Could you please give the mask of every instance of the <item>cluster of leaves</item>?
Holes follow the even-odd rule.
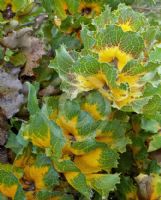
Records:
[[[0,0],[0,61],[1,65],[0,74],[0,127],[0,145],[4,145],[9,153],[7,161],[0,165],[0,199],[29,200],[48,200],[91,199],[95,200],[104,199],[134,200],[139,199],[156,200],[161,198],[161,134],[161,39],[160,20],[149,15],[149,19],[142,13],[135,12],[131,7],[119,3],[136,6],[140,5],[132,0],[109,1],[105,0],[42,0],[38,1],[26,0]],[[11,119],[7,128],[7,119]],[[26,96],[26,84],[28,89],[28,93]],[[33,82],[25,84],[26,80]],[[17,112],[17,117],[11,117]]]

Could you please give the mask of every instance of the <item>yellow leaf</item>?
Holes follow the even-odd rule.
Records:
[[[94,119],[98,120],[102,119],[102,116],[100,114],[97,109],[97,105],[95,104],[84,103],[82,106],[82,107],[85,111],[89,112]]]
[[[15,185],[17,184],[11,186],[7,186],[5,183],[5,186],[2,182],[0,185],[0,192],[4,195],[11,198],[14,198],[15,195],[18,187],[18,185]]]
[[[76,138],[79,138],[77,128],[76,130],[77,120],[77,116],[72,118],[71,120],[67,120],[65,117],[61,116],[60,118],[59,116],[56,120],[56,123],[61,127],[64,132],[65,135],[68,136],[70,134],[74,135]]]
[[[79,75],[77,77],[78,85],[80,90],[84,91],[88,91],[90,90],[102,88],[104,86],[104,82],[105,82],[103,78],[103,74],[99,73],[93,76],[83,77],[85,76]]]
[[[34,133],[25,132],[23,136],[24,136],[25,139],[30,140],[32,141],[33,145],[37,146],[41,148],[49,148],[50,146],[50,130],[47,130],[49,131],[45,134],[45,138],[43,137],[38,137],[38,135]]]
[[[73,179],[78,176],[80,172],[68,172],[64,173],[64,174],[66,178],[69,183],[72,183]]]
[[[26,200],[31,200],[35,199],[35,194],[34,196],[35,192],[31,191],[29,191],[25,193]]]
[[[96,137],[96,139],[98,142],[102,142],[107,144],[111,144],[114,143],[114,139],[112,137],[112,133],[111,132],[111,137],[109,133],[108,136],[100,136]]]
[[[124,32],[131,31],[133,31],[133,27],[131,26],[130,21],[127,21],[123,23],[119,23],[118,26],[120,26]]]
[[[120,46],[117,46],[113,47],[108,47],[104,49],[102,49],[98,51],[99,59],[100,62],[109,62],[109,63],[115,60],[115,58],[117,62],[117,66],[120,71],[123,69],[123,68],[127,63],[128,62],[132,59],[132,56],[131,55],[124,52],[118,47]]]
[[[85,15],[86,16],[91,16],[92,13],[95,13],[97,16],[101,11],[101,5],[100,7],[99,3],[91,2],[81,1],[79,7],[78,12],[79,12]]]
[[[68,155],[72,154],[77,155],[82,155],[86,153],[84,151],[80,149],[80,150],[72,148],[70,142],[67,142],[67,143],[63,149],[63,155]]]
[[[20,168],[24,168],[26,165],[30,165],[34,163],[35,159],[30,153],[30,151],[29,153],[30,149],[29,150],[28,152],[28,148],[24,153],[17,156],[14,161],[13,165]]]
[[[74,160],[74,161],[76,165],[81,171],[83,173],[92,173],[97,172],[101,170],[101,166],[99,162],[100,156],[101,158],[102,149],[98,148],[94,150],[81,156],[76,156]]]
[[[43,178],[44,180],[44,175],[48,172],[49,168],[48,166],[44,166],[38,167],[33,165],[31,166],[26,166],[24,170],[25,178],[25,179],[30,181],[34,181],[35,185],[37,190],[43,189],[45,186],[44,182]]]

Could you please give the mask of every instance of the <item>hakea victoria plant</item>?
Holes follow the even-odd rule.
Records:
[[[80,53],[76,52],[67,52],[64,46],[56,51],[56,58],[50,63],[50,67],[54,68],[59,74],[62,80],[62,89],[74,99],[79,93],[90,91],[95,89],[102,95],[112,102],[112,104],[115,108],[127,111],[134,111],[138,113],[143,113],[146,108],[146,105],[157,100],[159,103],[159,96],[155,96],[153,92],[147,95],[145,92],[152,82],[152,80],[147,78],[148,74],[153,72],[154,76],[158,69],[158,65],[157,61],[153,61],[149,55],[152,55],[155,51],[152,47],[156,46],[156,52],[157,50],[157,41],[155,41],[155,33],[151,33],[151,37],[147,38],[147,35],[150,34],[150,26],[145,18],[142,14],[136,13],[130,8],[120,5],[118,10],[111,13],[108,7],[100,16],[99,16],[94,19],[92,23],[93,27],[88,28],[87,26],[84,26],[81,32],[81,39],[84,47]]]
[[[18,198],[37,199],[72,199],[73,196],[66,194],[72,192],[67,183],[87,198],[88,200],[93,196],[92,189],[105,198],[108,196],[109,192],[114,190],[120,181],[119,173],[112,173],[112,169],[117,167],[119,158],[119,154],[126,151],[126,145],[131,143],[130,139],[126,133],[128,127],[127,122],[116,118],[111,109],[110,102],[95,90],[84,97],[79,97],[72,101],[68,99],[63,94],[59,97],[52,97],[46,98],[41,110],[38,105],[35,95],[37,91],[33,85],[29,85],[29,93],[28,106],[31,116],[29,122],[23,125],[17,138],[20,143],[23,144],[21,149],[17,154],[12,167],[13,170],[6,170],[6,178],[1,182],[0,191],[5,195],[12,198],[17,199],[17,194],[22,195]],[[13,179],[13,183],[9,184],[4,180]],[[67,193],[62,187],[66,187]],[[25,192],[19,192],[23,188]]]
[[[0,165],[0,190],[2,197],[6,196],[12,199],[18,200],[25,199],[30,200],[34,199],[43,200],[66,200],[73,199],[78,196],[82,199],[107,199],[109,195],[115,195],[121,199],[138,199],[140,198],[153,200],[161,198],[161,176],[156,173],[156,167],[159,171],[159,166],[153,167],[147,157],[147,153],[161,148],[160,140],[161,108],[161,86],[160,79],[161,71],[160,67],[161,61],[159,56],[160,50],[159,43],[156,38],[157,28],[151,27],[145,17],[141,14],[134,12],[131,8],[121,4],[117,10],[112,12],[108,7],[99,15],[92,20],[91,26],[82,26],[80,41],[83,47],[81,51],[69,51],[63,46],[56,50],[56,56],[50,63],[49,67],[56,70],[61,80],[61,88],[64,93],[55,97],[47,97],[43,99],[42,105],[40,108],[36,94],[37,96],[38,85],[27,84],[29,88],[28,103],[28,109],[30,116],[29,121],[23,124],[18,135],[14,137],[19,147],[15,152],[15,158],[12,165]],[[150,193],[140,187],[145,183],[150,189]],[[139,173],[135,173],[134,166],[138,169]],[[151,131],[147,138],[146,131]],[[146,170],[146,166],[151,166]],[[141,129],[145,130],[143,134]],[[132,168],[133,172],[129,172]],[[130,176],[134,176],[133,180]],[[153,129],[148,124],[152,125]]]

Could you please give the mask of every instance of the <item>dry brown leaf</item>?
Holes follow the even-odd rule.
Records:
[[[4,163],[2,164],[8,163],[8,153],[6,148],[4,147],[0,147],[0,163]]]
[[[3,45],[4,46],[11,49],[22,48],[30,48],[31,44],[31,41],[28,39],[30,38],[32,33],[32,29],[27,27],[28,28],[24,28],[17,31],[13,31],[9,33],[8,34],[7,36],[3,38],[1,42]]]
[[[0,69],[0,107],[3,111],[4,113],[7,118],[11,118],[13,115],[19,111],[19,107],[20,107],[24,100],[23,94],[19,94],[21,93],[18,91],[22,90],[22,85],[20,81],[21,80],[18,80],[17,74],[13,74],[16,72],[12,72],[8,73],[6,72],[2,69]]]
[[[139,198],[141,200],[150,200],[151,198],[152,191],[153,189],[151,184],[152,180],[152,177],[148,175],[144,174],[138,174],[140,175],[135,178],[135,179],[138,185],[138,190],[139,188],[138,192]]]
[[[3,38],[1,42],[3,45],[4,46],[11,49],[21,48],[22,52],[26,57],[26,61],[27,59],[23,73],[23,75],[32,76],[33,74],[33,68],[37,67],[39,63],[39,61],[45,53],[45,50],[43,42],[40,39],[33,36],[32,35],[33,31],[32,28],[24,28],[17,31],[13,31]]]
[[[45,55],[44,45],[43,44],[39,39],[34,37],[30,37],[31,44],[29,48],[25,48],[23,52],[26,57],[27,61],[24,69],[23,75],[25,75],[32,76],[33,74],[33,68],[37,67],[39,63],[39,60],[43,57],[41,56]]]
[[[8,126],[7,119],[1,108],[0,109],[0,145],[2,146],[6,143],[7,137]]]

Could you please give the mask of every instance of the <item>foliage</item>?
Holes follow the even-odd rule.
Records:
[[[122,0],[118,1],[94,0],[41,0],[37,1],[29,0],[0,0],[0,61],[1,67],[0,84],[0,143],[6,151],[5,160],[0,152],[0,199],[29,200],[62,200],[77,199],[81,200],[90,199],[96,200],[103,199],[113,199],[126,200],[146,199],[153,200],[161,198],[161,162],[160,158],[161,140],[161,35],[159,13],[159,1],[148,1]]]

